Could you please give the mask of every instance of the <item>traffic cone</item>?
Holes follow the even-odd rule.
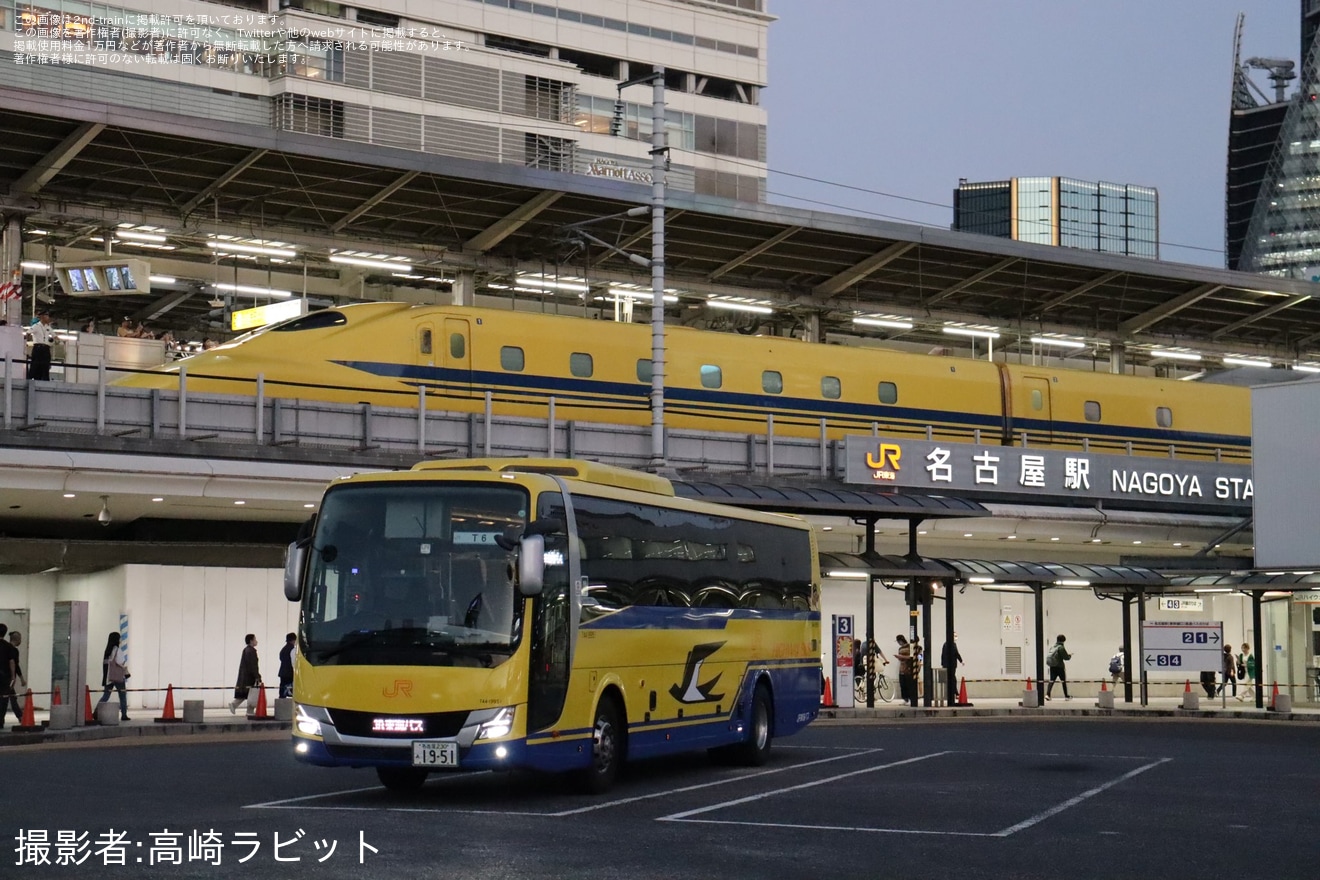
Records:
[[[268,719],[268,715],[266,694],[264,684],[259,685],[258,701],[255,711],[251,717],[258,719]]]
[[[1190,679],[1186,679],[1185,693],[1191,693],[1192,691],[1190,684]]]
[[[90,686],[87,684],[85,692],[85,715],[84,724],[90,724],[95,723],[95,716],[90,693]]]
[[[1103,678],[1101,681],[1101,691],[1102,693],[1107,691],[1107,683]]]
[[[182,721],[175,715],[174,700],[172,690],[172,683],[167,685],[167,693],[162,714],[163,715],[153,720],[160,723],[170,723]]]
[[[834,702],[830,678],[825,678],[824,693],[822,705],[826,707],[834,707]]]
[[[21,718],[21,723],[13,727],[13,732],[24,732],[39,731],[43,728],[35,722],[35,714],[33,694],[32,690],[27,688],[24,706]]]
[[[1273,683],[1271,699],[1269,708],[1275,711],[1279,694],[1279,688],[1276,679]]]
[[[971,705],[968,700],[966,681],[964,676],[961,681],[958,697],[957,705],[962,706],[969,706]]]
[[[52,706],[62,704],[61,693],[59,685],[55,684],[53,689]]]

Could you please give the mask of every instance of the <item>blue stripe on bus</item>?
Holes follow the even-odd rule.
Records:
[[[758,620],[807,621],[819,619],[819,612],[785,609],[751,609],[693,608],[681,606],[668,606],[632,605],[605,613],[601,616],[580,624],[582,629],[672,629],[717,630],[726,628],[731,620]]]
[[[934,424],[952,427],[998,430],[1003,426],[1001,416],[960,411],[806,399],[677,387],[666,387],[666,404],[693,414],[725,419],[739,415],[760,420],[769,412],[780,418],[806,417],[857,418],[867,422],[910,423],[913,427]],[[550,392],[578,402],[625,406],[646,404],[651,386],[642,384],[500,372],[457,370],[451,368],[362,361],[334,361],[340,365],[385,378],[393,378],[413,384],[439,385],[457,391],[470,386],[487,387],[504,394],[540,397]],[[1250,447],[1250,437],[1086,422],[1032,419],[1014,416],[1013,433],[1062,434],[1186,445]]]

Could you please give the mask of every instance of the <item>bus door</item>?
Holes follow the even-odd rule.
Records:
[[[462,397],[471,396],[471,345],[469,320],[465,319],[447,317],[444,321],[444,339],[438,341],[445,365],[448,369],[446,387],[448,393]]]
[[[1031,425],[1019,424],[1017,436],[1011,438],[1014,443],[1020,441],[1022,430],[1027,432],[1030,445],[1046,444],[1052,442],[1051,380],[1047,377],[1033,376],[1026,376],[1023,380],[1025,396],[1025,406],[1022,411],[1023,420]]]

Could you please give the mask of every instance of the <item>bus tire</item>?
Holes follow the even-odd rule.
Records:
[[[419,790],[424,784],[429,774],[425,769],[410,767],[377,767],[376,770],[379,780],[384,787],[392,791],[405,792],[411,792]]]
[[[603,794],[612,787],[623,759],[625,744],[624,733],[615,701],[607,695],[601,699],[597,707],[593,727],[591,764],[576,773],[577,787],[583,794]]]
[[[749,718],[747,738],[732,748],[731,756],[736,763],[746,766],[763,766],[768,760],[773,737],[773,701],[769,686],[761,681],[755,688]]]

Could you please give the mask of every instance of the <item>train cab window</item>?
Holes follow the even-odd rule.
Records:
[[[428,355],[432,354],[432,332],[430,328],[426,328],[421,331],[419,338],[419,354]]]
[[[898,393],[896,384],[892,382],[882,381],[878,383],[878,396],[879,402],[886,404],[896,404],[898,399]]]
[[[1097,401],[1084,401],[1084,416],[1087,421],[1092,422],[1101,422],[1101,404]]]
[[[451,333],[449,341],[450,357],[456,359],[461,359],[465,357],[465,336],[461,333]]]
[[[1171,428],[1173,424],[1172,410],[1167,407],[1156,407],[1156,421],[1158,426],[1162,428]]]
[[[328,327],[345,325],[347,321],[344,315],[338,311],[328,310],[319,310],[290,320],[270,328],[276,332],[285,332],[325,328]]]
[[[652,380],[653,375],[652,368],[652,360],[644,358],[636,361],[636,374],[638,381],[649,384]]]
[[[717,389],[722,386],[722,369],[717,365],[704,364],[700,368],[700,374],[701,384],[704,388]]]
[[[824,398],[831,399],[839,399],[841,396],[841,382],[837,377],[827,376],[822,378],[821,383],[821,393]]]
[[[520,372],[525,368],[525,358],[523,348],[514,346],[502,346],[500,353],[500,361],[502,369],[507,371]]]
[[[574,377],[585,378],[589,378],[593,375],[594,369],[593,357],[587,353],[575,352],[570,354],[570,372]]]
[[[768,370],[762,372],[762,382],[763,392],[770,394],[781,394],[783,391],[783,381],[781,372]]]
[[[1044,406],[1043,393],[1037,389],[1031,389],[1031,408],[1035,411],[1041,411]]]

